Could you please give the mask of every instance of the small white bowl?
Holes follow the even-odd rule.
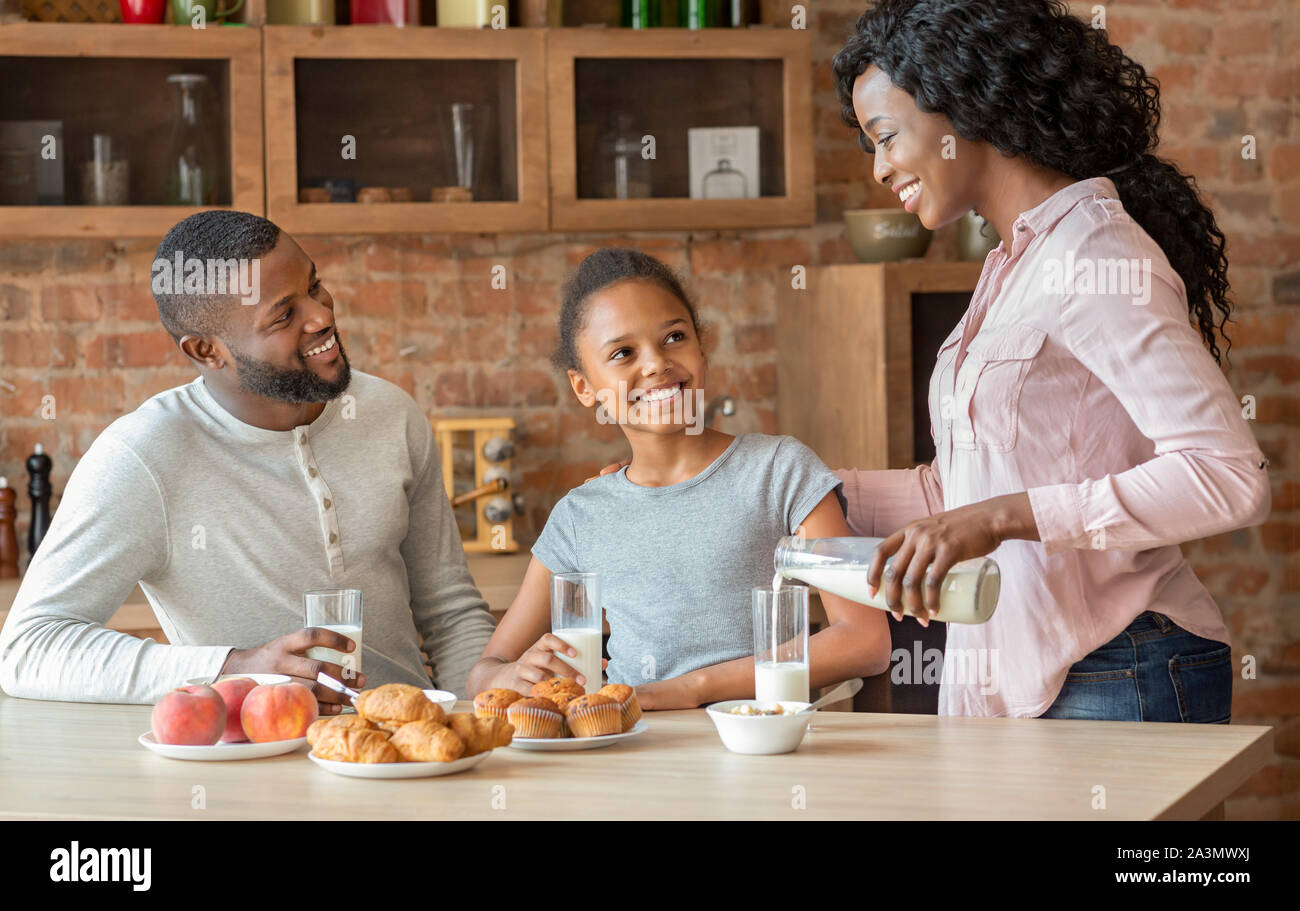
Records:
[[[772,708],[774,703],[748,699],[721,702],[708,706],[705,711],[713,721],[724,746],[732,752],[757,755],[779,754],[795,751],[802,742],[812,715],[808,714],[756,715],[737,715],[730,712],[731,708],[748,705],[758,708]],[[809,702],[782,701],[777,703],[785,709],[796,711],[810,706]]]
[[[437,704],[448,714],[452,713],[458,698],[454,693],[447,691],[432,689],[421,690],[429,700]]]
[[[223,680],[239,678],[250,678],[260,685],[275,685],[289,682],[291,678],[287,675],[255,673],[239,674],[224,674],[216,679],[215,683]],[[200,677],[186,680],[186,685],[209,685],[208,678]]]

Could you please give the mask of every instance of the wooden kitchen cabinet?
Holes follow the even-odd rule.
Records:
[[[547,84],[550,127],[550,225],[553,230],[635,230],[747,228],[808,225],[814,222],[811,62],[811,36],[801,29],[663,29],[552,29],[547,33]],[[689,199],[688,128],[758,126],[760,138],[759,197],[740,199]],[[626,115],[630,135],[654,137],[654,157],[649,163],[650,198],[610,199],[594,176],[601,165],[600,141],[618,115]]]
[[[538,231],[547,228],[545,82],[545,30],[493,30],[369,27],[264,26],[267,133],[267,216],[291,233],[315,234]],[[473,201],[431,201],[432,188],[452,185],[447,173],[453,152],[443,134],[441,105],[470,103],[488,111],[478,135],[480,176]],[[324,180],[350,181],[354,187],[400,188],[410,191],[411,202],[300,202],[300,190]]]
[[[0,121],[53,121],[59,123],[63,140],[53,142],[54,158],[49,158],[49,141],[25,150],[36,155],[36,167],[48,167],[49,160],[62,162],[62,203],[0,205],[0,236],[41,237],[161,237],[174,223],[204,208],[227,207],[263,213],[261,37],[257,29],[213,27],[201,30],[177,26],[24,22],[0,26]],[[177,72],[206,75],[215,106],[206,112],[215,140],[213,155],[217,177],[213,205],[197,207],[165,204],[163,181],[174,113],[168,76]],[[80,182],[81,168],[88,156],[91,136],[100,131],[125,139],[129,147],[129,203],[124,205],[83,205]],[[12,164],[0,179],[13,180],[16,167]]]
[[[983,264],[976,262],[914,262],[832,265],[808,269],[805,289],[783,288],[778,299],[778,423],[781,433],[795,436],[815,451],[829,467],[863,469],[910,468],[934,456],[924,448],[930,437],[926,399],[929,378],[940,343],[958,322],[977,283]]]

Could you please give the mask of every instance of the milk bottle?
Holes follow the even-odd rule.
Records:
[[[880,585],[874,597],[870,596],[867,573],[875,550],[884,539],[847,537],[813,539],[789,536],[781,539],[774,554],[774,566],[778,581],[781,577],[799,580],[817,589],[883,610],[889,609],[885,599],[883,572]],[[986,622],[995,612],[1000,589],[999,567],[992,559],[981,557],[954,564],[940,585],[938,614],[933,618],[940,621],[973,624]]]

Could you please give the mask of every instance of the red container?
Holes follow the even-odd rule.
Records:
[[[418,25],[418,0],[350,0],[351,24],[388,24],[401,26]]]
[[[160,24],[164,22],[167,0],[119,0],[123,23],[148,24]]]

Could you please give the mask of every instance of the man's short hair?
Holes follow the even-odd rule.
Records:
[[[185,262],[194,259],[203,261],[252,260],[259,258],[275,247],[281,233],[279,227],[265,218],[245,212],[229,210],[208,210],[189,216],[172,227],[159,244],[155,261],[175,262],[178,252]],[[160,293],[155,286],[154,294],[163,326],[178,341],[186,335],[213,337],[224,331],[230,308],[239,302],[236,294],[178,293]]]

